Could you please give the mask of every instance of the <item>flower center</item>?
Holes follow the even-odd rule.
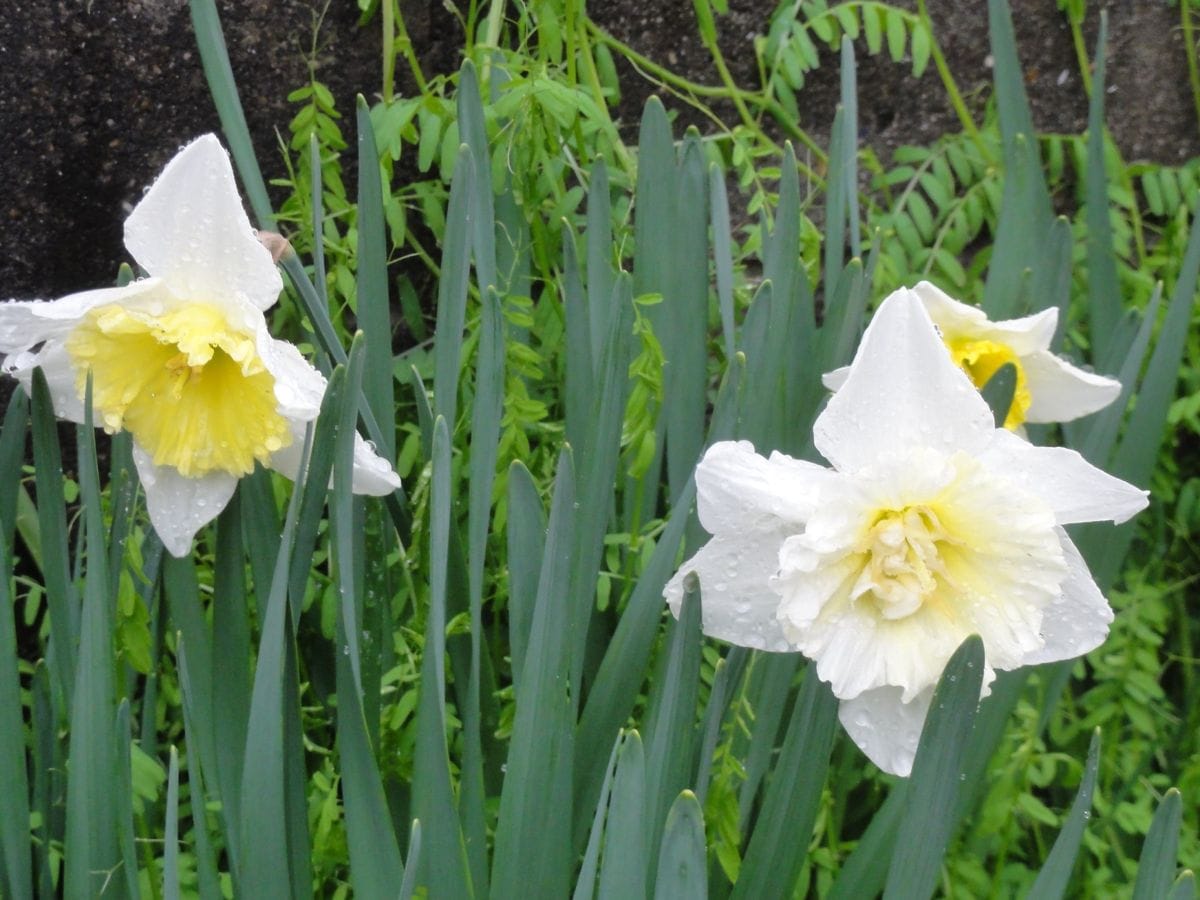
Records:
[[[256,460],[266,463],[272,454],[292,441],[286,420],[277,412],[273,377],[258,356],[253,336],[233,329],[219,309],[203,304],[188,304],[157,316],[112,304],[92,310],[67,338],[66,347],[76,367],[79,391],[83,391],[89,369],[92,374],[94,407],[106,431],[128,430],[156,464],[174,467],[185,477],[199,477],[217,470],[239,476],[252,472]]]
[[[1011,404],[1004,423],[1007,429],[1014,430],[1024,423],[1031,401],[1024,370],[1016,353],[1007,345],[996,341],[967,338],[958,338],[945,341],[955,363],[966,372],[975,386],[982,389],[1001,367],[1010,362],[1015,368],[1017,381]]]
[[[938,579],[945,579],[946,567],[941,555],[941,545],[952,541],[933,510],[926,506],[908,506],[900,509],[880,510],[874,517],[874,522],[855,550],[865,556],[865,562],[851,593],[853,599],[869,594],[882,618],[892,620],[901,619],[914,613],[938,591]]]

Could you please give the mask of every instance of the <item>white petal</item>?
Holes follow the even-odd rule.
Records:
[[[373,446],[356,433],[354,447],[352,481],[352,493],[373,496],[384,496],[399,488],[402,482],[390,464],[376,453]],[[269,467],[294,481],[299,471],[304,443],[307,422],[295,418],[288,420],[292,435],[291,443],[273,454]],[[329,486],[332,490],[333,483],[331,474]]]
[[[842,701],[839,707],[839,719],[850,737],[869,759],[884,772],[903,777],[909,776],[933,694],[932,686],[923,691],[907,703],[901,702],[901,692],[899,688],[887,686],[867,691],[852,699]]]
[[[75,293],[54,301],[13,301],[0,304],[0,354],[11,354],[30,348],[40,342],[63,339],[91,309],[111,303],[129,304],[135,301],[142,302],[153,296],[163,296],[162,284],[158,279],[143,279],[119,288],[108,288]]]
[[[1048,348],[1057,327],[1058,310],[1052,307],[1019,319],[991,322],[981,309],[955,300],[929,282],[921,282],[911,290],[920,298],[931,318],[946,339],[967,338],[995,341],[1009,346],[1019,357]]]
[[[984,446],[995,427],[990,409],[962,371],[952,361],[920,301],[912,292],[902,289],[885,298],[865,332],[845,384],[832,398],[813,426],[816,449],[840,471],[852,471],[870,464],[884,453],[925,446],[974,451]]]
[[[356,433],[355,438],[353,461],[352,486],[353,493],[374,496],[386,496],[400,487],[401,480],[390,464],[377,453],[372,444]]]
[[[1062,594],[1045,609],[1041,628],[1044,646],[1026,656],[1022,663],[1029,665],[1075,658],[1093,650],[1105,640],[1114,617],[1112,610],[1093,579],[1087,565],[1064,530],[1058,529],[1069,573],[1061,588]]]
[[[84,407],[77,384],[77,374],[72,361],[63,344],[59,343],[48,343],[38,352],[23,352],[11,355],[4,360],[3,371],[16,377],[22,385],[27,395],[32,396],[32,371],[40,365],[46,378],[56,417],[79,423],[84,422]]]
[[[1058,525],[1106,520],[1118,523],[1125,521],[1148,505],[1148,493],[1093,466],[1075,451],[1067,448],[1035,446],[1008,432],[999,429],[989,445],[977,457],[984,465],[1026,491],[1041,497],[1052,508]]]
[[[850,366],[843,366],[826,373],[822,377],[822,383],[825,388],[831,392],[835,392],[843,386],[850,371]]]
[[[780,599],[768,582],[777,569],[779,549],[785,535],[783,530],[767,528],[713,538],[682,566],[665,587],[664,594],[674,614],[678,616],[684,593],[683,580],[692,571],[700,578],[703,628],[705,634],[743,646],[775,652],[783,652],[794,649],[785,638],[776,617]]]
[[[237,486],[237,477],[223,472],[214,472],[198,478],[186,478],[172,467],[155,465],[147,454],[135,443],[133,449],[134,460],[145,495],[149,517],[164,546],[173,556],[182,557],[189,553],[196,533],[224,509]]]
[[[189,301],[215,303],[235,299],[265,310],[274,303],[282,289],[282,281],[268,250],[259,242],[242,205],[228,155],[214,134],[197,138],[174,157],[125,222],[125,244],[141,266],[151,274],[163,278],[177,297]]]
[[[314,420],[318,415],[327,385],[325,377],[303,357],[295,346],[288,342],[271,338],[263,322],[256,330],[256,342],[258,351],[267,369],[275,379],[275,395],[280,413],[287,418],[303,421]]]
[[[749,441],[723,441],[710,447],[696,469],[697,507],[700,522],[710,534],[734,533],[747,528],[762,527],[773,519],[799,525],[814,510],[818,484],[831,474],[827,469],[776,452],[768,459],[756,453]]]
[[[1082,370],[1048,351],[1040,351],[1021,359],[1031,400],[1026,419],[1031,422],[1060,422],[1069,421],[1098,411],[1117,399],[1122,387],[1119,381]]]

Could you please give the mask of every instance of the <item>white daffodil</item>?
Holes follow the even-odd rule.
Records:
[[[3,368],[28,387],[35,367],[43,368],[58,416],[76,422],[84,421],[83,396],[89,371],[92,375],[95,422],[111,434],[124,429],[132,434],[134,458],[153,525],[172,555],[186,555],[196,532],[221,512],[240,479],[260,463],[293,478],[298,469],[306,424],[316,418],[327,382],[292,345],[269,336],[263,311],[275,303],[283,285],[269,250],[259,241],[242,207],[228,156],[215,136],[206,134],[175,155],[125,222],[125,246],[149,276],[126,286],[82,292],[54,301],[0,303],[0,353],[7,354]],[[400,486],[392,467],[359,438],[355,447],[354,491],[382,496]]]
[[[977,388],[982,388],[1003,365],[1012,363],[1016,371],[1016,383],[1012,402],[1004,424],[1009,430],[1016,430],[1026,423],[1065,422],[1093,413],[1113,402],[1120,394],[1121,382],[1076,367],[1048,350],[1057,326],[1058,309],[1050,308],[1020,319],[992,322],[979,308],[956,301],[929,282],[922,282],[909,291],[921,301],[940,334],[955,363],[965,371]],[[824,375],[823,382],[830,391],[839,389],[848,374],[847,366]]]
[[[814,424],[815,447],[831,464],[830,469],[775,453],[765,459],[747,442],[721,442],[710,449],[696,470],[700,522],[713,536],[667,585],[664,594],[677,615],[687,573],[699,574],[705,633],[740,645],[772,651],[799,651],[811,659],[840,702],[840,719],[851,737],[882,770],[907,776],[935,684],[954,650],[971,634],[980,634],[986,652],[985,686],[999,670],[1079,656],[1102,643],[1113,614],[1063,527],[1078,522],[1127,519],[1147,505],[1146,493],[1097,469],[1072,450],[1034,446],[995,424],[986,402],[947,354],[918,293],[901,289],[884,301],[868,328],[844,383]]]

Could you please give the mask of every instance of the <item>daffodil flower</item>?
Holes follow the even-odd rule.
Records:
[[[921,282],[909,292],[920,300],[940,333],[944,344],[954,362],[965,371],[977,388],[982,388],[1003,365],[1012,363],[1016,371],[1016,384],[1012,402],[1004,424],[1009,430],[1017,430],[1025,423],[1066,422],[1095,412],[1117,399],[1121,390],[1121,382],[1077,368],[1049,350],[1057,325],[1058,309],[1050,308],[1020,319],[992,322],[981,309],[954,300],[929,282]],[[823,382],[831,390],[838,390],[848,374],[848,366],[825,374]]]
[[[228,156],[214,135],[194,140],[174,157],[125,222],[125,246],[149,276],[122,287],[80,292],[55,301],[0,303],[0,353],[8,354],[2,367],[28,387],[35,367],[43,368],[57,416],[76,422],[84,421],[83,395],[91,372],[95,423],[109,432],[128,431],[151,522],[172,555],[186,555],[196,532],[221,512],[240,479],[260,463],[293,478],[298,470],[306,425],[317,416],[327,382],[291,344],[270,337],[263,312],[275,303],[283,285],[269,250],[260,242],[242,207]],[[392,467],[359,438],[355,447],[353,490],[382,496],[400,486]]]
[[[839,718],[852,738],[881,769],[907,776],[935,684],[954,650],[971,634],[981,635],[985,650],[985,685],[1001,670],[1080,656],[1104,641],[1112,612],[1063,526],[1095,520],[1124,521],[1147,505],[1146,493],[1094,467],[1071,449],[1035,446],[996,426],[986,402],[949,356],[920,296],[904,289],[885,300],[868,328],[844,383],[814,424],[814,444],[831,468],[774,454],[764,459],[747,441],[715,443],[696,469],[699,520],[712,537],[675,575],[663,592],[677,615],[687,573],[700,576],[704,631],[712,636],[756,649],[803,652],[840,702]]]

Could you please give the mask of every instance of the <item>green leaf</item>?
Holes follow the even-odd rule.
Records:
[[[1096,45],[1096,53],[1089,110],[1085,191],[1088,302],[1085,307],[1093,346],[1093,357],[1103,371],[1109,371],[1119,364],[1113,341],[1115,329],[1123,307],[1109,211],[1104,139],[1105,51],[1107,36],[1107,13],[1102,11]]]
[[[1099,727],[1093,731],[1085,767],[1075,799],[1056,840],[1028,895],[1028,900],[1055,900],[1064,896],[1069,885],[1091,808],[1091,801],[1096,781],[1099,760],[1100,732]]]
[[[387,267],[387,243],[379,160],[374,131],[365,99],[360,95],[357,99],[358,200],[357,213],[356,291],[357,301],[355,310],[358,326],[365,339],[365,355],[362,386],[362,393],[375,420],[385,425],[376,448],[383,458],[390,461],[395,458],[394,406],[391,308]]]
[[[570,609],[563,601],[571,578],[577,522],[575,476],[569,447],[560,453],[542,568],[522,675],[496,827],[492,891],[497,898],[522,897],[529,884],[536,884],[550,896],[566,896],[574,860],[571,847],[572,808],[569,799],[573,761],[574,719],[570,687],[572,636],[568,628]]]
[[[416,745],[414,755],[412,806],[414,816],[423,823],[422,850],[417,885],[426,885],[432,894],[468,898],[474,896],[459,817],[454,806],[446,733],[444,650],[452,516],[451,503],[450,436],[445,419],[438,415],[433,426],[432,454],[433,476],[430,501],[430,601],[421,666],[420,696],[418,705]]]
[[[618,898],[636,900],[646,896],[649,862],[648,851],[651,832],[646,815],[646,774],[643,747],[638,731],[630,731],[621,739],[612,791],[598,893],[599,898]]]
[[[733,359],[736,347],[736,335],[734,317],[733,276],[733,259],[728,200],[725,181],[721,167],[714,163],[709,166],[710,217],[713,242],[713,252],[716,286],[726,361]]]
[[[12,559],[7,536],[0,530],[0,873],[3,877],[3,895],[14,898],[34,896],[32,871],[30,867],[31,849],[29,822],[30,810],[25,748],[26,731],[22,713],[21,688],[18,671],[17,643],[13,613],[15,609],[10,588]]]
[[[61,454],[53,405],[44,375],[38,368],[32,377],[32,436],[39,536],[42,558],[42,575],[46,593],[50,623],[51,647],[62,648],[49,654],[56,690],[61,691],[68,709],[71,709],[75,683],[76,655],[73,651],[80,641],[79,601],[69,575],[72,570],[68,548]]]
[[[905,811],[900,826],[884,892],[884,900],[918,900],[932,895],[936,887],[943,858],[956,821],[955,810],[964,760],[964,753],[976,716],[984,668],[983,644],[978,636],[971,636],[958,648],[947,664],[933,695],[913,765]]]
[[[912,74],[914,78],[920,78],[928,64],[931,55],[932,45],[932,35],[923,22],[919,22],[913,26],[911,36]]]
[[[903,60],[907,41],[907,33],[904,18],[896,11],[887,7],[884,12],[889,53],[893,62],[899,62]]]
[[[1015,365],[1011,363],[1005,363],[994,373],[981,390],[982,395],[992,411],[996,428],[1003,428],[1008,416],[1015,392],[1017,380],[1017,371]]]
[[[620,735],[614,744],[592,821],[592,825],[572,900],[591,900],[595,891],[602,840],[604,836],[604,827],[618,755],[624,735]]]
[[[21,482],[21,469],[24,458],[29,410],[29,400],[24,390],[11,392],[0,430],[0,536],[10,548],[14,543],[19,495],[24,492]],[[40,554],[36,554],[30,549],[34,564],[41,568]]]
[[[658,872],[654,894],[656,900],[688,900],[707,896],[706,850],[703,813],[695,796],[691,791],[684,789],[671,807],[667,817],[659,858]]]
[[[652,853],[658,853],[652,837],[662,828],[672,802],[681,790],[694,784],[694,746],[696,735],[695,718],[703,639],[701,628],[701,585],[695,576],[685,579],[685,591],[678,619],[668,623],[666,656],[654,676],[645,720],[648,739],[645,806]],[[657,868],[653,855],[650,861],[651,870]]]
[[[1133,900],[1151,900],[1169,895],[1176,873],[1176,858],[1182,819],[1182,796],[1176,788],[1168,791],[1159,805],[1146,837],[1138,864],[1137,875],[1133,890]]]
[[[596,802],[603,776],[604,750],[634,707],[663,611],[662,591],[674,568],[694,497],[694,482],[679,499],[646,567],[639,578],[594,679],[577,730],[574,788],[575,824],[573,830],[576,847],[581,847],[587,832],[588,817]]]
[[[166,804],[166,816],[164,825],[163,876],[163,900],[180,900],[179,868],[179,832],[178,823],[179,801],[179,777],[178,754],[173,744],[169,751],[168,782]]]
[[[836,726],[838,703],[827,685],[819,680],[814,666],[810,665],[797,698],[779,757],[765,791],[763,805],[754,825],[733,894],[734,899],[791,895],[805,858],[821,798]]]
[[[296,882],[293,853],[301,849],[292,845],[296,817],[304,817],[303,803],[297,808],[289,767],[295,764],[289,739],[296,729],[287,720],[300,711],[293,704],[295,671],[287,596],[287,574],[301,491],[292,492],[271,579],[267,584],[259,584],[260,590],[269,587],[261,617],[261,635],[253,684],[242,772],[241,797],[253,797],[255,802],[242,804],[240,815],[240,890],[247,896],[275,897],[292,891],[304,896],[310,895],[311,878]],[[303,482],[311,439],[311,426],[304,440],[297,482]]]
[[[462,141],[470,150],[475,176],[470,186],[472,242],[479,288],[482,296],[490,287],[501,288],[496,271],[495,220],[494,199],[491,180],[486,176],[490,169],[490,157],[483,110],[474,64],[468,59],[464,63],[460,72],[457,98],[457,117]]]
[[[256,218],[261,227],[271,227],[275,221],[265,183],[260,171],[227,52],[215,0],[191,0],[190,7],[193,26],[204,72],[232,156]]]
[[[450,192],[444,236],[441,274],[439,278],[435,350],[434,413],[445,419],[448,427],[453,429],[456,419],[458,378],[468,291],[470,245],[469,212],[475,177],[470,149],[463,145],[459,150]]]
[[[118,769],[112,632],[114,598],[108,595],[107,557],[92,413],[92,383],[89,375],[84,398],[84,423],[77,428],[77,458],[85,530],[86,564],[76,678],[70,722],[66,818],[64,892],[66,896],[93,896],[99,893],[109,872],[120,863],[115,814],[120,805],[114,795],[114,777]],[[35,407],[41,392],[35,382]],[[69,645],[59,644],[64,653]]]

